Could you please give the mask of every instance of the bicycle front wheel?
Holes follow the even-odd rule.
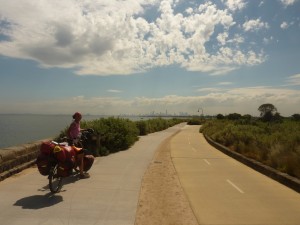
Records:
[[[56,193],[60,192],[60,191],[62,187],[62,177],[59,177],[57,173],[58,165],[55,165],[51,171],[49,177],[49,186],[50,190],[52,193]]]

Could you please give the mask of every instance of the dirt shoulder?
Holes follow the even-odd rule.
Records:
[[[173,137],[170,137],[162,143],[157,151],[153,160],[144,175],[136,215],[135,225],[157,225],[155,224],[164,225],[199,225],[184,192],[182,188],[171,158],[169,141]]]

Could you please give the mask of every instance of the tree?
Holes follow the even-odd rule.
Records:
[[[281,113],[276,112],[273,117],[273,121],[278,122],[282,122],[283,118],[280,114]]]
[[[220,120],[225,118],[225,116],[221,114],[219,114],[215,117]]]
[[[300,121],[300,114],[293,114],[292,117],[294,120],[299,121]]]
[[[226,117],[230,120],[237,120],[241,119],[242,115],[237,113],[232,113],[230,114]]]
[[[246,114],[242,116],[242,118],[248,121],[249,121],[253,118],[252,117],[250,114]]]
[[[260,110],[260,117],[261,117],[263,121],[271,121],[273,119],[277,112],[277,108],[272,104],[268,103],[264,104],[262,104],[258,109],[259,112]]]

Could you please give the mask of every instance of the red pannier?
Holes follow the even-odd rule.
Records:
[[[64,162],[66,159],[66,157],[64,149],[62,146],[57,145],[57,146],[54,147],[53,152],[55,156],[56,159],[60,162]]]
[[[85,155],[83,161],[84,166],[83,170],[86,171],[88,171],[91,167],[93,164],[94,160],[94,156],[92,155]]]
[[[67,160],[73,160],[73,158],[75,162],[75,159],[76,155],[75,151],[72,146],[64,146],[63,149],[65,153],[66,159]]]
[[[75,152],[71,146],[56,146],[54,149],[55,155],[59,162],[58,165],[58,175],[62,177],[66,177],[71,175],[72,171],[72,170],[75,166],[76,162],[75,156]]]
[[[66,158],[64,164],[68,167],[74,168],[76,164],[76,157],[74,149],[70,146],[65,146],[63,149],[63,150],[65,153]]]
[[[55,143],[54,143],[51,141],[45,141],[44,143],[43,141],[40,147],[40,152],[46,155],[50,155],[53,151],[54,147],[56,146]]]
[[[62,177],[66,177],[71,175],[72,173],[73,165],[65,162],[64,163],[60,162],[58,163],[57,172],[58,176]]]
[[[45,155],[40,153],[37,158],[36,161],[37,166],[40,173],[40,174],[44,176],[49,175],[50,170],[51,166],[49,162],[49,160],[48,156]]]
[[[59,162],[63,162],[68,161],[73,159],[71,158],[75,158],[75,151],[71,146],[67,146],[57,145],[53,150],[55,157]]]
[[[52,163],[53,163],[55,159],[54,158],[53,153],[52,153],[55,146],[55,144],[50,141],[46,142],[42,142],[41,146],[40,147],[40,152],[38,156],[37,155],[36,163],[39,171],[41,175],[45,176],[49,175]]]

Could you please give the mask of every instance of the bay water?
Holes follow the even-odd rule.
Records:
[[[0,150],[7,147],[19,145],[36,141],[48,138],[52,138],[56,136],[72,122],[72,115],[44,115],[22,114],[0,114]],[[84,115],[83,118],[85,120],[91,120],[100,118],[101,116],[88,115]]]

